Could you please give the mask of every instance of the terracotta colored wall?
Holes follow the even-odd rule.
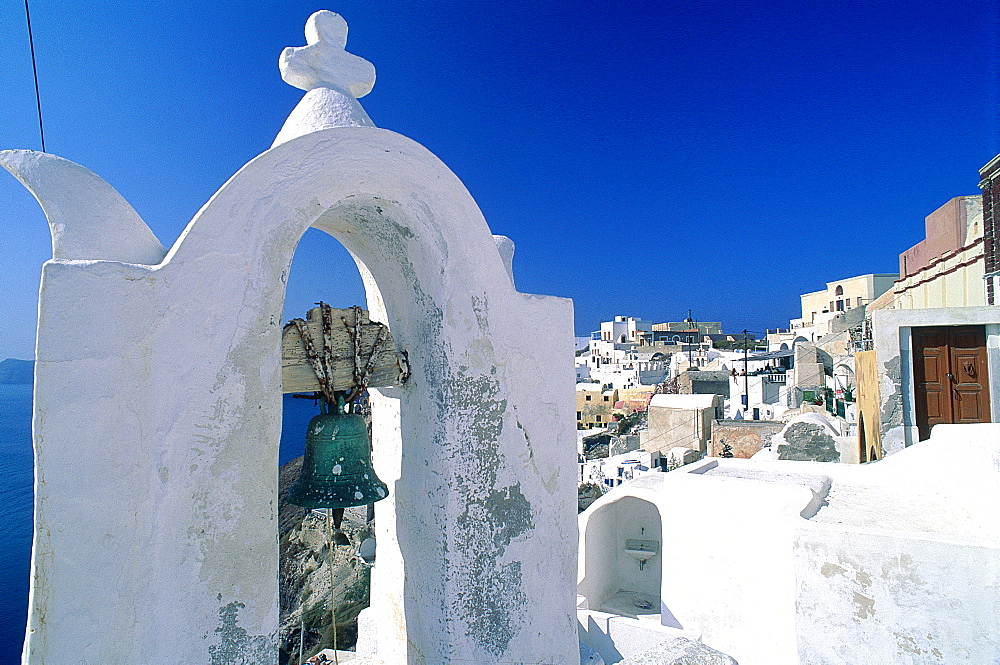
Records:
[[[966,228],[966,210],[963,197],[957,197],[950,200],[925,218],[925,239],[907,250],[900,254],[900,275],[904,277],[915,272],[943,254],[956,250],[964,244]]]
[[[734,458],[749,458],[763,448],[764,444],[769,442],[772,436],[780,432],[785,424],[775,421],[727,421],[714,421],[712,428],[712,436],[708,452],[709,456],[717,457],[721,456],[724,443],[728,443],[732,448]]]

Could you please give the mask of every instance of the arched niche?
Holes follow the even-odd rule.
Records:
[[[588,516],[582,536],[584,562],[578,592],[587,598],[587,608],[627,616],[661,614],[662,548],[663,529],[659,509],[653,502],[631,495],[626,495],[594,508]],[[642,562],[627,552],[628,541],[657,541],[657,553]]]
[[[151,662],[274,663],[277,620],[276,465],[280,426],[280,338],[285,284],[296,244],[307,228],[314,226],[336,237],[358,261],[373,318],[387,322],[398,345],[407,352],[412,375],[406,387],[375,391],[376,470],[393,495],[377,505],[379,554],[373,577],[373,616],[360,638],[388,662],[569,662],[577,656],[573,592],[575,566],[572,306],[568,300],[517,293],[479,209],[457,177],[425,148],[395,133],[370,127],[341,127],[308,134],[274,147],[251,161],[212,196],[160,263],[126,262],[135,248],[125,243],[115,261],[68,255],[45,264],[40,292],[35,420],[37,487],[32,600],[26,654],[41,663],[70,652],[89,662],[127,662],[138,652]],[[147,255],[161,256],[148,241]]]

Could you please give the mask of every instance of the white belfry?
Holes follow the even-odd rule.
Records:
[[[33,424],[36,490],[31,596],[24,663],[121,663],[135,662],[275,665],[278,621],[277,462],[281,423],[281,324],[286,281],[296,246],[306,229],[316,227],[337,238],[358,261],[372,318],[385,323],[408,358],[412,375],[404,386],[372,391],[375,472],[389,485],[390,497],[376,505],[379,558],[372,575],[372,603],[360,625],[359,653],[381,663],[579,663],[575,607],[576,521],[572,303],[566,299],[517,293],[510,272],[511,243],[494,238],[473,198],[456,176],[433,154],[407,137],[374,127],[357,100],[375,81],[371,64],[344,51],[347,24],[336,14],[320,11],[309,19],[306,47],[284,51],[281,67],[287,81],[308,89],[271,148],[249,162],[214,194],[167,253],[128,203],[93,172],[55,156],[28,151],[0,151],[0,163],[31,189],[49,218],[55,254],[44,266],[40,285]]]

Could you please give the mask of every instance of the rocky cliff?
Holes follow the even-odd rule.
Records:
[[[288,504],[284,499],[287,490],[298,477],[302,461],[301,457],[282,466],[279,472],[279,527],[280,549],[279,581],[280,595],[279,664],[299,664],[300,652],[305,659],[325,648],[334,648],[334,634],[330,604],[331,574],[331,547],[327,532],[325,511],[310,511]],[[352,648],[357,638],[357,614],[369,604],[370,569],[357,554],[358,545],[371,534],[367,506],[346,509],[341,527],[342,533],[336,533],[332,550],[333,588],[337,619],[336,642],[340,650]]]

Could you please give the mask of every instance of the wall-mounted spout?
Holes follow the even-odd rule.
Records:
[[[659,542],[655,540],[627,539],[625,543],[625,552],[631,556],[639,560],[640,570],[644,568],[645,561],[657,554],[658,550]]]

